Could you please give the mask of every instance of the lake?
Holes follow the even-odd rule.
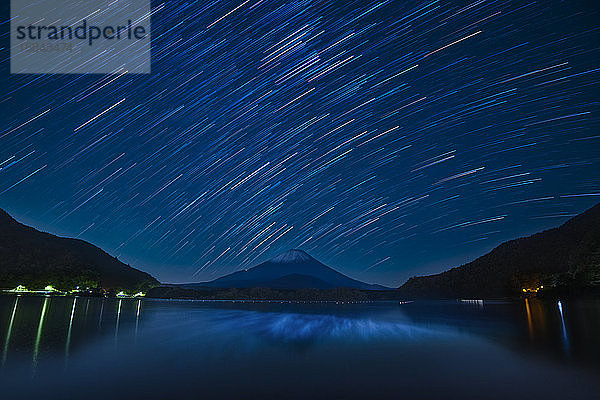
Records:
[[[112,398],[166,399],[171,398],[297,398],[352,399],[377,398],[438,399],[505,399],[512,398],[587,399],[597,398],[600,391],[600,300],[588,300],[556,302],[531,299],[513,302],[461,301],[399,303],[395,302],[351,304],[319,303],[315,304],[118,299],[20,296],[0,296],[0,341],[2,356],[0,376],[3,398],[95,399]]]

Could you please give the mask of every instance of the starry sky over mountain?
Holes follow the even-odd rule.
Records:
[[[290,248],[301,248],[337,270],[364,281],[398,286],[411,275],[436,272],[469,261],[503,241],[555,226],[600,201],[600,7],[592,1],[295,1],[251,0],[153,2],[151,75],[9,75],[8,5],[2,5],[0,125],[0,205],[23,222],[44,230],[87,240],[165,282],[205,281],[253,265]]]

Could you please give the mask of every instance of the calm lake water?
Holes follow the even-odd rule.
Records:
[[[305,398],[510,399],[534,398],[557,399],[597,399],[600,395],[600,301],[546,302],[531,300],[516,302],[439,302],[343,304],[298,304],[33,297],[0,296],[0,343],[2,350],[0,377],[3,398],[91,399],[108,398]]]

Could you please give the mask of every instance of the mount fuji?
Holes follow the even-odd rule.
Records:
[[[380,285],[365,283],[351,278],[323,264],[302,250],[292,249],[280,254],[269,260],[247,270],[239,271],[229,274],[209,282],[177,285],[187,289],[200,288],[245,288],[258,287],[278,289],[301,289],[305,288],[316,289],[348,288],[372,290],[390,289]]]

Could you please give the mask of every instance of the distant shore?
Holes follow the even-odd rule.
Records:
[[[239,300],[312,301],[351,301],[355,302],[364,301],[391,300],[402,300],[400,294],[393,290],[369,290],[344,288],[326,289],[285,289],[263,288],[215,288],[189,289],[173,286],[160,286],[149,290],[145,297],[152,298],[160,298],[167,299],[171,298],[184,299],[213,300]]]
[[[600,292],[593,290],[580,292],[560,290],[550,290],[506,297],[483,298],[475,296],[449,297],[408,297],[398,290],[367,290],[343,288],[331,289],[284,289],[262,288],[216,288],[188,289],[175,286],[159,286],[148,291],[146,298],[169,299],[212,300],[234,301],[243,300],[301,301],[341,301],[346,302],[379,301],[403,301],[426,300],[452,300],[479,301],[508,300],[512,301],[527,298],[551,299],[580,298],[600,298]]]

